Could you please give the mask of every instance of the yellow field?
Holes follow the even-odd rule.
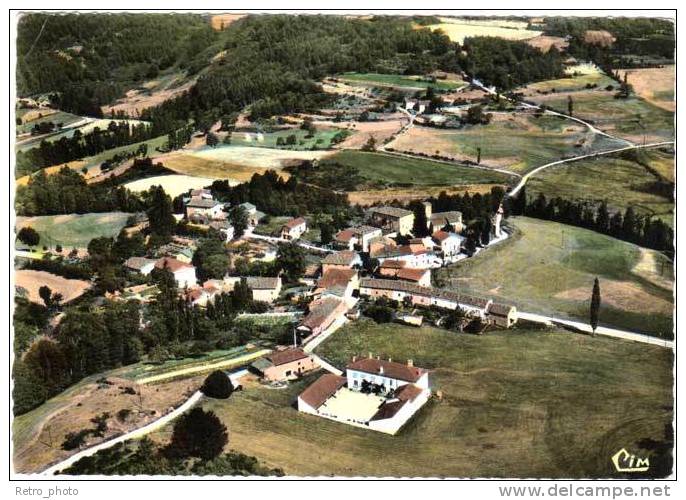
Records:
[[[676,101],[674,100],[675,82],[675,78],[676,74],[674,65],[670,65],[660,68],[650,68],[623,70],[618,70],[622,79],[627,73],[628,82],[637,94],[649,102],[659,107],[668,111],[675,112],[676,108]]]
[[[249,181],[255,173],[261,174],[265,172],[266,168],[259,166],[248,166],[224,161],[212,160],[196,156],[190,153],[174,153],[156,158],[156,162],[161,161],[165,167],[181,174],[196,176],[200,176],[212,179],[229,179],[236,182],[242,182]],[[290,175],[283,171],[278,173],[282,178],[287,179]]]
[[[48,286],[53,293],[58,293],[62,294],[64,304],[80,296],[90,287],[90,283],[83,280],[69,279],[43,271],[29,270],[17,270],[15,273],[15,285],[26,290],[28,299],[33,302],[41,304],[44,302],[39,295],[39,288],[44,285]]]
[[[215,179],[202,177],[194,177],[186,175],[178,175],[172,174],[170,175],[164,175],[146,178],[133,181],[124,185],[125,187],[134,192],[140,192],[148,190],[151,186],[158,185],[162,186],[166,193],[173,198],[181,194],[186,192],[190,189],[196,189],[206,187],[212,183]]]
[[[500,20],[469,20],[457,18],[440,18],[441,24],[430,25],[427,27],[434,30],[441,29],[453,42],[463,43],[464,39],[469,37],[484,36],[498,37],[509,40],[528,40],[539,36],[543,33],[541,31],[527,30],[527,23],[518,21]]]

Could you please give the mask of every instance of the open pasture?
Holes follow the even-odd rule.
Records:
[[[357,151],[341,151],[324,162],[324,164],[337,163],[344,166],[357,168],[360,176],[374,186],[399,187],[422,186],[446,186],[480,184],[506,184],[511,178],[505,174],[489,170],[415,158],[403,157],[398,155]]]
[[[391,145],[397,151],[413,153],[420,153],[431,156],[436,154],[459,161],[477,161],[479,148],[481,149],[481,166],[503,168],[521,175],[541,165],[557,160],[581,155],[596,151],[611,149],[624,144],[591,133],[584,126],[565,119],[549,116],[536,117],[530,114],[514,113],[495,114],[489,125],[468,125],[458,129],[442,129],[415,126],[395,140]]]
[[[600,324],[668,338],[672,335],[673,300],[672,293],[672,265],[662,254],[582,228],[536,219],[518,217],[509,219],[507,223],[517,231],[510,239],[479,254],[437,271],[438,279],[449,289],[491,297],[515,304],[520,310],[588,322],[590,299],[594,278],[599,277],[601,292]],[[646,252],[653,255],[655,264],[651,274],[636,271]]]
[[[316,351],[343,368],[352,355],[372,353],[402,361],[412,358],[417,366],[429,368],[432,387],[443,392],[442,400],[432,399],[395,437],[300,413],[292,406],[298,394],[321,374],[315,374],[289,384],[288,389],[276,390],[252,383],[226,400],[204,400],[203,409],[214,411],[231,431],[229,448],[258,457],[272,467],[282,467],[287,475],[315,476],[442,477],[603,477],[614,475],[609,457],[618,447],[633,446],[648,437],[662,441],[664,425],[672,419],[672,355],[667,349],[556,331],[493,331],[484,336],[463,335],[429,327],[415,328],[391,324],[379,325],[363,320],[346,325],[323,343]],[[163,443],[169,439],[168,428],[152,436]],[[643,374],[627,385],[626,374],[638,372]]]
[[[23,227],[31,227],[39,233],[41,239],[39,245],[53,247],[60,244],[63,248],[86,248],[91,239],[99,237],[115,237],[125,225],[131,214],[122,212],[109,212],[105,213],[71,214],[66,215],[23,217],[17,217],[17,231]]]
[[[595,89],[567,93],[563,92],[551,93],[547,95],[531,95],[527,99],[539,104],[544,104],[558,111],[566,113],[568,108],[568,97],[572,96],[574,116],[593,123],[596,127],[605,132],[636,143],[674,140],[674,114],[656,106],[639,97],[632,95],[625,99],[615,97],[616,91],[608,91]]]
[[[605,200],[611,212],[618,211],[624,212],[630,205],[640,215],[654,215],[672,224],[675,206],[672,200],[651,192],[651,185],[660,179],[642,164],[631,159],[636,157],[627,153],[620,157],[608,156],[584,160],[546,169],[531,178],[527,185],[527,193],[532,197],[541,191],[548,198],[559,196],[571,200],[582,200],[597,203]],[[649,165],[656,164],[655,172],[663,169],[666,175],[670,173],[667,165],[671,162],[671,176],[673,181],[673,158],[663,157],[663,153],[649,152],[641,160]]]

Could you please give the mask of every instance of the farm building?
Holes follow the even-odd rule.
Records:
[[[325,273],[331,269],[349,269],[355,267],[360,267],[362,264],[362,260],[357,252],[351,251],[339,251],[339,252],[328,254],[322,261],[322,272]]]
[[[223,215],[223,203],[212,199],[198,196],[199,197],[192,197],[186,204],[186,216],[189,220],[204,219],[214,220]]]
[[[399,302],[407,300],[414,305],[429,307],[433,306],[444,309],[455,310],[458,306],[473,315],[484,318],[486,314],[486,308],[492,301],[447,290],[416,285],[407,281],[380,279],[361,279],[360,284],[360,295],[374,298],[383,297]]]
[[[377,273],[380,277],[388,279],[396,279],[408,281],[419,285],[427,287],[431,286],[431,273],[430,269],[414,268],[408,267],[404,261],[400,260],[387,260],[382,263],[377,271]]]
[[[321,277],[317,282],[317,287],[314,292],[315,295],[325,296],[330,295],[341,297],[352,297],[353,291],[359,289],[359,278],[357,270],[345,267],[341,268],[327,268],[323,273]]]
[[[382,236],[382,230],[376,227],[368,226],[360,226],[348,228],[337,233],[334,239],[336,246],[340,248],[365,252],[369,252],[369,245],[371,241]]]
[[[323,333],[345,319],[345,315],[349,308],[348,302],[341,298],[328,296],[315,300],[310,304],[308,313],[299,324],[297,330],[302,339],[310,339]]]
[[[375,258],[382,264],[388,261],[401,261],[405,263],[405,267],[410,268],[417,268],[424,269],[441,267],[443,263],[441,259],[434,252],[429,250],[425,245],[416,243],[407,245],[387,245],[375,250],[371,253],[371,257]]]
[[[282,281],[280,277],[226,277],[222,280],[217,280],[222,283],[222,288],[226,291],[232,291],[236,283],[244,279],[252,292],[252,298],[256,301],[272,303],[279,297],[282,287]]]
[[[450,260],[460,253],[465,238],[457,234],[451,232],[447,232],[443,230],[437,230],[432,235],[432,239],[436,246],[440,248],[441,254],[444,260]]]
[[[155,267],[156,260],[142,257],[130,257],[123,264],[126,269],[145,275],[150,274]]]
[[[435,230],[440,230],[446,228],[446,226],[450,226],[453,232],[460,233],[463,231],[462,213],[458,211],[448,211],[446,212],[442,212],[430,213],[427,218],[430,225]]]
[[[513,306],[493,302],[489,304],[486,313],[486,319],[491,323],[500,327],[509,328],[515,324],[517,320],[517,309]]]
[[[312,356],[305,353],[302,349],[296,348],[290,348],[276,351],[254,362],[250,367],[255,371],[263,378],[268,381],[279,381],[293,379],[307,372],[318,368],[319,366]]]
[[[224,241],[227,242],[231,241],[234,237],[234,228],[228,220],[214,220],[209,223],[209,227],[217,231],[224,237]]]
[[[362,359],[354,358],[347,368],[345,377],[329,374],[324,375],[302,392],[297,401],[299,411],[336,421],[393,435],[427,402],[431,394],[427,370],[415,367],[411,361],[405,364],[370,357]]]
[[[369,215],[371,224],[388,232],[394,232],[402,235],[406,235],[411,233],[415,219],[414,212],[400,208],[387,206],[373,208],[369,210]]]
[[[305,219],[301,217],[299,217],[290,220],[283,225],[281,229],[281,238],[288,240],[296,240],[300,238],[307,230],[307,223]]]
[[[172,257],[164,257],[155,262],[155,269],[168,269],[173,275],[178,287],[182,288],[195,286],[197,282],[195,267]]]
[[[238,205],[247,213],[248,223],[252,226],[257,226],[261,220],[265,217],[265,214],[257,209],[257,208],[254,204],[247,202]]]

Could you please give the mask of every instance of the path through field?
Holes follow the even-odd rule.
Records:
[[[176,418],[192,407],[201,399],[203,395],[201,391],[197,391],[185,402],[180,406],[158,419],[144,426],[110,440],[84,450],[50,467],[42,472],[42,475],[51,476],[63,470],[68,468],[81,459],[93,455],[99,451],[109,448],[117,444],[133,439],[140,438],[162,427]]]
[[[629,150],[674,145],[674,141],[666,141],[662,142],[639,145],[632,145],[622,148],[605,151],[597,152],[567,159],[560,160],[548,163],[538,167],[524,175],[519,182],[508,194],[508,196],[512,197],[516,195],[526,183],[531,176],[547,168],[588,158],[592,158],[596,157],[620,152]]]
[[[598,326],[595,333],[599,335],[622,339],[647,344],[656,345],[674,350],[674,342],[647,335],[606,327]],[[534,322],[563,326],[568,326],[587,333],[593,333],[591,326],[586,323],[542,315],[533,313],[518,311],[518,318]]]

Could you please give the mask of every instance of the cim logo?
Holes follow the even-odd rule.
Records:
[[[615,467],[618,472],[643,472],[648,471],[650,466],[648,458],[641,458],[629,453],[626,449],[623,448],[613,455],[611,459]]]

